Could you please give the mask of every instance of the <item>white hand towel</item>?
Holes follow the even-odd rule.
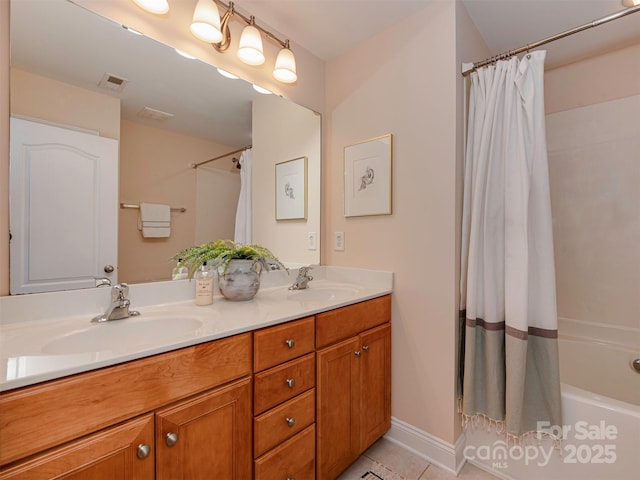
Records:
[[[138,229],[142,231],[143,237],[150,238],[165,238],[170,236],[170,208],[168,205],[145,203],[140,203],[140,216],[138,222]]]

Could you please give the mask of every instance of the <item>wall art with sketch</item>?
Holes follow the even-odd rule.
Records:
[[[306,219],[307,215],[307,156],[279,163],[275,165],[276,191],[276,220],[289,220]]]
[[[391,186],[392,170],[392,133],[367,140],[345,147],[344,152],[344,213],[346,217],[355,216],[380,215],[388,215],[392,213],[392,190]]]

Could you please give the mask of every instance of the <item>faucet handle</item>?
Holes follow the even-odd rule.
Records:
[[[125,300],[127,297],[129,292],[129,288],[128,284],[124,283],[118,283],[112,287],[111,294],[112,301]]]
[[[304,267],[300,267],[299,270],[298,275],[301,276],[308,276],[309,272],[313,269],[312,268],[311,266],[302,266]]]

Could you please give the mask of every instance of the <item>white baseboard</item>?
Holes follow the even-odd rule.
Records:
[[[385,434],[385,438],[419,455],[435,465],[457,475],[463,467],[465,461],[463,453],[465,442],[464,434],[460,435],[455,444],[451,444],[394,417],[392,417],[392,422],[390,430]]]

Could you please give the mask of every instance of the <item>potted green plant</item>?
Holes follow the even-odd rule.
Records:
[[[263,269],[268,269],[267,258],[284,270],[288,270],[282,262],[267,248],[256,244],[242,245],[230,240],[219,240],[187,248],[174,255],[171,260],[179,260],[179,265],[188,267],[188,275],[191,279],[197,270],[205,264],[218,273],[219,279],[219,290],[228,300],[250,300],[257,292],[260,285],[260,275]]]

